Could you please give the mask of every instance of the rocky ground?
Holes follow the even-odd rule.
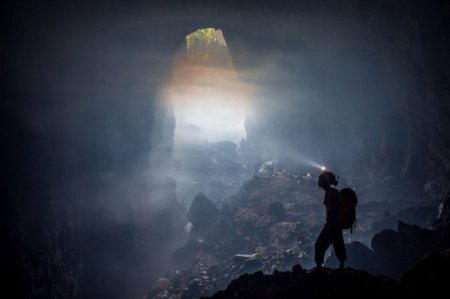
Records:
[[[450,273],[450,249],[428,254],[405,273],[399,282],[384,276],[374,276],[364,271],[348,268],[341,270],[326,268],[319,270],[305,270],[299,265],[294,266],[292,271],[281,272],[275,271],[267,276],[262,271],[251,274],[245,274],[235,280],[224,290],[218,292],[209,298],[213,299],[238,298],[256,298],[260,299],[269,298],[358,298],[365,296],[371,298],[379,298],[383,296],[390,298],[421,298],[427,296],[447,293],[446,281]]]
[[[174,269],[167,272],[155,282],[147,295],[148,298],[195,298],[212,295],[217,291],[223,289],[234,279],[246,273],[262,272],[257,277],[277,271],[287,271],[297,264],[301,264],[305,268],[311,268],[313,264],[314,242],[323,224],[324,218],[323,191],[319,188],[313,175],[280,170],[280,171],[262,171],[244,183],[239,192],[223,205],[220,214],[213,216],[219,220],[199,221],[194,217],[202,217],[202,204],[195,203],[195,213],[190,213],[190,223],[202,223],[203,227],[193,228],[189,242],[173,254]],[[393,200],[386,200],[388,191],[375,186],[363,185],[357,191],[359,198],[357,228],[353,234],[345,231],[345,238],[349,248],[349,255],[369,257],[368,261],[378,262],[369,246],[373,235],[379,231],[388,228],[396,228],[399,219],[431,228],[438,211],[436,203],[418,205],[420,200],[406,194],[399,195]],[[211,206],[203,195],[198,197],[205,207],[205,215],[211,212]],[[381,272],[379,267],[370,270]],[[350,278],[353,273],[361,272],[349,272]],[[332,259],[327,263],[332,264]]]

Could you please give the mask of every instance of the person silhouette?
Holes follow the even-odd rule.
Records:
[[[316,268],[319,270],[324,262],[325,253],[332,243],[337,258],[340,262],[339,269],[344,269],[344,264],[347,259],[346,249],[345,247],[342,230],[338,224],[339,206],[339,191],[331,185],[337,186],[338,182],[335,175],[330,171],[323,171],[318,180],[318,186],[324,189],[325,193],[324,198],[324,203],[326,210],[326,221],[315,243],[315,258]]]

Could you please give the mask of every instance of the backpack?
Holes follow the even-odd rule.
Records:
[[[356,206],[358,201],[355,191],[350,188],[344,188],[339,191],[340,206],[339,207],[338,222],[341,229],[350,229],[352,233],[356,225]]]

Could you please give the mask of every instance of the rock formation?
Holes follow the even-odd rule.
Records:
[[[193,225],[191,233],[192,232],[193,236],[202,236],[208,232],[214,225],[220,221],[220,212],[213,204],[203,193],[199,193],[194,199],[190,207],[187,215],[188,219]]]

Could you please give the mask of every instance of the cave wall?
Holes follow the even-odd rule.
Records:
[[[420,1],[338,1],[297,7],[298,18],[285,18],[284,23],[279,24],[277,34],[273,39],[265,42],[270,44],[268,53],[255,52],[260,59],[255,62],[248,62],[249,52],[262,45],[248,37],[248,49],[237,41],[235,45],[230,41],[232,55],[234,46],[242,51],[235,51],[236,66],[276,61],[278,74],[257,75],[257,82],[264,86],[253,103],[256,114],[264,117],[248,117],[247,124],[248,139],[253,146],[246,144],[249,148],[266,148],[260,159],[279,159],[284,155],[286,166],[295,162],[286,152],[302,152],[329,166],[343,176],[358,177],[370,181],[389,179],[404,187],[423,192],[425,186],[429,195],[442,197],[448,189],[448,149],[449,135],[445,133],[448,123],[447,117],[449,106],[448,94],[449,68],[446,56],[448,49],[448,24],[449,6],[444,0],[427,3]],[[258,25],[268,27],[270,21]],[[285,60],[277,57],[285,55]]]
[[[430,3],[416,1],[412,3],[408,2],[395,3],[383,2],[369,13],[368,19],[374,20],[370,26],[378,32],[379,50],[382,54],[384,75],[390,98],[405,127],[405,143],[403,149],[403,159],[401,167],[401,177],[408,181],[412,177],[418,178],[423,185],[431,181],[438,181],[442,183],[434,195],[443,196],[448,189],[448,145],[450,136],[444,132],[448,126],[448,120],[445,116],[449,113],[450,104],[447,85],[449,81],[449,65],[446,57],[450,44],[448,40],[449,28],[449,5],[443,1],[437,1]],[[381,19],[376,15],[385,11],[391,11]]]
[[[238,73],[273,60],[279,73],[272,77],[256,77],[256,81],[267,86],[255,107],[265,118],[264,122],[248,118],[248,153],[261,152],[261,162],[273,156],[273,151],[315,152],[344,172],[352,170],[355,174],[375,177],[391,175],[422,188],[425,183],[437,198],[448,190],[450,165],[449,106],[449,5],[444,1],[378,1],[293,1],[284,5],[257,1],[246,3],[232,1],[225,8],[226,14],[215,8],[211,14],[196,16],[194,9],[183,4],[162,9],[162,17],[179,10],[184,17],[178,21],[152,15],[153,7],[114,4],[85,6],[9,3],[1,13],[6,30],[2,38],[2,106],[1,131],[5,151],[2,162],[5,179],[1,182],[1,230],[4,237],[1,248],[1,269],[7,273],[6,287],[17,297],[34,298],[65,298],[97,296],[119,297],[137,292],[156,271],[162,271],[166,265],[160,259],[181,233],[183,208],[174,196],[174,184],[164,176],[158,183],[161,192],[152,194],[153,186],[144,168],[164,169],[170,158],[174,124],[169,107],[158,108],[158,88],[168,76],[166,72],[185,34],[212,22],[222,28]],[[275,110],[264,110],[265,99],[279,100]],[[346,111],[346,105],[358,105],[364,113],[357,114]],[[149,152],[158,145],[161,151],[149,159]],[[333,37],[335,24],[341,24],[339,36]],[[282,86],[283,93],[268,90],[272,86]],[[315,103],[309,111],[304,109],[305,103]],[[266,36],[261,28],[271,28],[270,35]],[[231,23],[228,18],[231,13],[238,15]],[[303,101],[298,104],[298,94],[305,94]],[[352,39],[342,35],[348,28]],[[162,199],[163,205],[153,205]],[[336,146],[347,150],[336,151]]]

